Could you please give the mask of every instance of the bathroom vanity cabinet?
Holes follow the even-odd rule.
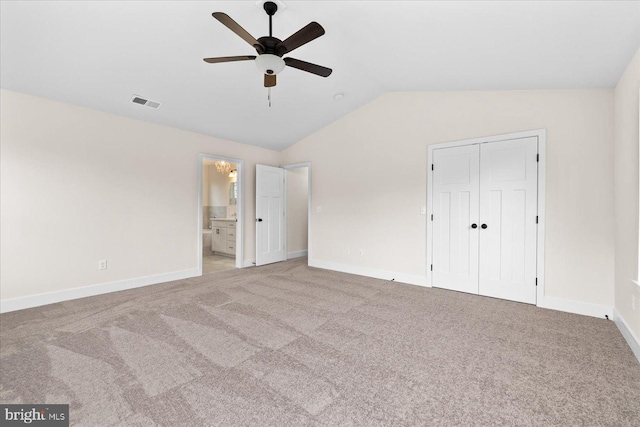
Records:
[[[212,227],[212,250],[213,252],[225,255],[235,256],[236,252],[236,224],[235,219],[215,219],[211,221]]]

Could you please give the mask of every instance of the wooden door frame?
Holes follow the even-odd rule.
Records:
[[[197,238],[198,250],[198,257],[197,266],[200,277],[202,274],[202,261],[203,256],[202,251],[203,229],[204,222],[203,219],[203,182],[204,160],[219,160],[237,164],[237,179],[236,177],[238,195],[236,203],[236,253],[235,264],[236,268],[244,268],[244,217],[243,208],[244,186],[244,160],[204,153],[199,153],[198,158],[198,234]]]
[[[426,242],[427,246],[426,269],[427,286],[433,287],[433,275],[431,268],[433,257],[433,223],[431,219],[433,214],[433,157],[433,150],[438,149],[518,139],[537,137],[539,161],[538,160],[537,195],[538,212],[536,264],[537,287],[536,292],[536,306],[544,305],[545,285],[544,265],[545,241],[545,216],[546,138],[546,128],[527,131],[446,142],[428,145],[427,168],[427,231]]]

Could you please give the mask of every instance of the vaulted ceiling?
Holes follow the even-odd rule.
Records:
[[[319,22],[327,34],[289,54],[293,57],[333,68],[333,74],[327,79],[286,67],[278,76],[278,83],[271,93],[272,107],[268,106],[262,75],[250,61],[207,65],[202,57],[256,54],[250,46],[211,16],[214,11],[226,12],[256,38],[268,34],[268,20],[260,1],[66,1],[1,1],[1,84],[4,88],[276,150],[283,149],[387,91],[551,89],[612,88],[640,44],[640,1],[507,1],[284,1],[274,18],[274,35],[282,40],[313,20]],[[133,93],[163,103],[158,110],[130,103]],[[339,102],[333,99],[337,93],[345,95]]]

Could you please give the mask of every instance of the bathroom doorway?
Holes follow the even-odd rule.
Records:
[[[199,224],[198,233],[199,269],[202,275],[242,267],[243,263],[243,219],[242,210],[243,178],[243,161],[209,154],[199,154],[199,201],[198,205]]]

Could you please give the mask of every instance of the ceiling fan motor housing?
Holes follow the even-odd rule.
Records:
[[[279,53],[276,48],[281,42],[281,40],[275,37],[269,36],[259,37],[258,41],[262,44],[259,48],[256,48],[259,54],[255,61],[256,66],[265,74],[271,75],[278,74],[286,65],[284,61],[281,57],[285,52]]]

